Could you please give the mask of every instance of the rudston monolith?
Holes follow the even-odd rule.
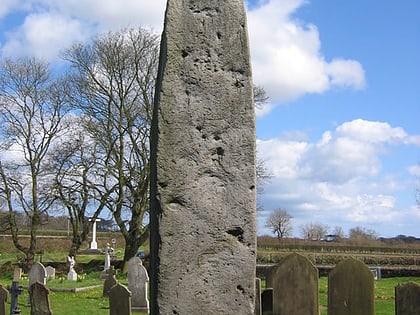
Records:
[[[245,12],[243,0],[218,1],[214,0],[168,0],[161,44],[160,63],[156,91],[151,137],[151,253],[150,257],[151,299],[151,314],[253,314],[255,293],[256,228],[255,193],[255,117],[253,101],[251,72]]]

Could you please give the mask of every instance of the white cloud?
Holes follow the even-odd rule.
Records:
[[[359,89],[365,87],[365,79],[363,67],[357,60],[335,59],[330,62],[326,61],[322,55],[320,38],[316,26],[293,19],[293,13],[307,2],[302,0],[271,0],[252,10],[248,14],[248,20],[251,52],[253,67],[254,81],[265,88],[274,103],[278,103],[290,101],[308,93],[322,93],[334,87],[345,87]],[[269,110],[256,113],[260,115],[266,114]]]
[[[33,14],[26,17],[22,26],[14,33],[9,35],[10,39],[3,47],[3,54],[8,56],[29,55],[33,55],[37,57],[49,60],[57,58],[60,50],[69,46],[72,42],[86,39],[90,34],[85,31],[80,21],[68,18],[68,17],[56,14],[44,13],[42,14]]]
[[[260,201],[265,208],[269,210],[281,207],[290,212],[294,218],[296,225],[318,220],[331,226],[341,225],[348,228],[360,225],[382,224],[386,225],[394,221],[403,224],[402,219],[409,211],[409,207],[400,209],[396,195],[403,188],[401,178],[396,182],[396,174],[384,174],[382,168],[382,159],[385,154],[399,146],[411,144],[407,139],[413,138],[400,127],[393,127],[385,123],[358,119],[340,124],[335,130],[325,131],[321,139],[315,142],[277,138],[256,141],[259,153],[273,177],[266,186]],[[409,169],[412,174],[420,173],[418,166],[413,166]],[[414,198],[403,202],[410,204],[415,202]],[[407,181],[407,185],[412,185],[412,181]]]

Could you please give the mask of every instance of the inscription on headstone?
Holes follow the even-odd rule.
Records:
[[[151,246],[150,260],[151,294],[151,314],[202,314],[204,309],[206,314],[253,314],[255,298],[256,249],[255,162],[255,118],[246,20],[243,0],[218,1],[210,0],[168,0],[161,44],[161,51],[151,135]]]

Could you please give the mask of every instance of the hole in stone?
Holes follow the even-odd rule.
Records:
[[[219,135],[214,135],[214,140],[219,141],[221,139]]]
[[[182,57],[185,58],[190,54],[185,50],[182,50]]]
[[[238,285],[237,287],[237,291],[238,290],[242,293],[246,292],[245,291],[241,285]]]
[[[200,131],[201,133],[202,127],[203,126],[196,126],[196,130]]]
[[[217,155],[222,156],[224,156],[224,152],[225,150],[221,147],[217,147],[216,150]]]
[[[217,32],[217,38],[220,39],[221,39],[222,36],[220,32]]]
[[[234,227],[225,232],[235,237],[241,242],[243,242],[243,238],[244,230],[240,227]]]

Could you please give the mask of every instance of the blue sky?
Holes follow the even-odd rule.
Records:
[[[402,234],[420,237],[420,210],[416,203],[415,192],[420,185],[420,92],[418,76],[420,72],[420,2],[416,0],[333,0],[261,0],[248,3],[248,22],[254,82],[264,87],[270,98],[269,103],[257,112],[257,142],[259,155],[273,176],[259,199],[264,210],[258,213],[258,234],[272,233],[263,226],[272,209],[283,208],[293,216],[294,235],[300,236],[300,225],[312,222],[342,227],[345,232],[356,226],[372,229],[386,237]],[[33,55],[57,63],[59,50],[78,40],[87,40],[96,33],[128,26],[152,27],[158,34],[162,28],[166,0],[86,0],[82,1],[62,0],[6,0],[0,2],[0,55],[5,56]]]

